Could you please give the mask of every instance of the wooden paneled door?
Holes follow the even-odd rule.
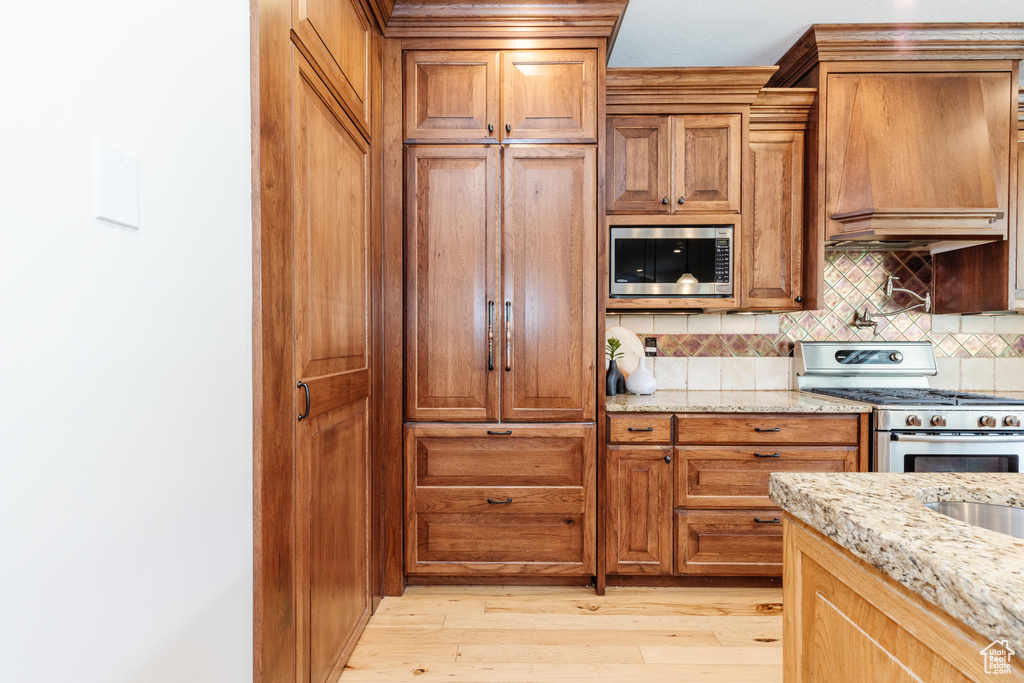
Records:
[[[669,118],[664,116],[619,116],[607,118],[609,149],[607,157],[607,210],[611,212],[649,212],[664,213],[669,211],[670,160],[669,129]]]
[[[722,115],[684,115],[672,117],[673,127],[674,192],[670,200],[674,212],[740,212],[741,160],[741,114],[726,114]]]
[[[606,569],[609,574],[667,575],[672,573],[672,543],[671,539],[672,499],[671,447],[644,447],[608,446],[607,451],[607,496],[605,504],[606,529]]]
[[[292,85],[294,316],[295,329],[294,366],[299,385],[295,390],[296,415],[301,416],[296,431],[296,628],[298,680],[321,683],[336,679],[370,614],[369,538],[370,388],[370,191],[369,146],[310,65],[295,51]]]
[[[498,142],[499,98],[498,51],[407,51],[404,58],[405,81],[404,85],[405,137],[407,141],[455,142],[478,141]]]
[[[499,147],[408,146],[406,194],[407,294],[406,345],[406,419],[420,421],[492,421],[498,418],[500,355],[497,264],[499,244]]]
[[[746,221],[747,235],[743,242],[742,268],[744,272],[741,280],[747,292],[743,307],[777,310],[798,309],[802,290],[803,196],[803,177],[804,132],[791,131],[751,131],[749,144],[753,181],[753,213]]]
[[[503,369],[501,411],[502,421],[543,421],[582,422],[595,420],[595,395],[593,388],[595,350],[596,206],[596,149],[586,146],[508,146],[503,153],[504,206],[503,221],[503,287],[501,344]]]
[[[511,51],[501,52],[503,127],[501,131],[504,141],[580,142],[597,143],[597,54],[595,50],[542,50],[534,52]]]

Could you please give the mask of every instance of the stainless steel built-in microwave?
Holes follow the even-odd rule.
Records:
[[[610,231],[610,294],[614,297],[727,297],[733,295],[733,225],[708,225],[704,226],[611,226]]]

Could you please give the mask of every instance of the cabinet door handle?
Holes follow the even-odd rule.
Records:
[[[505,331],[506,340],[505,356],[506,356],[505,371],[512,371],[512,303],[509,301],[505,301]]]
[[[683,205],[685,201],[685,198],[682,196],[681,195],[678,199],[678,203],[679,205]]]
[[[509,504],[513,501],[510,497],[504,500],[495,500],[490,498],[486,499],[489,504]]]
[[[488,344],[488,371],[494,371],[493,356],[494,334],[494,311],[495,305],[493,301],[488,301],[488,308],[487,340]]]
[[[493,133],[494,131],[494,125],[492,124],[488,124],[487,128],[489,133]]]
[[[663,460],[667,463],[671,463],[671,456],[666,455]]]
[[[780,432],[782,428],[778,427],[768,428],[755,427],[755,432]]]
[[[661,205],[667,205],[669,204],[669,200],[668,197],[664,197],[661,203],[663,204]]]
[[[488,429],[487,432],[488,435],[511,435],[513,431],[509,430],[502,431],[492,430]]]
[[[301,421],[309,416],[311,400],[310,399],[310,393],[308,385],[300,380],[297,384],[298,387],[304,389],[305,395],[305,410],[297,416],[297,421]]]
[[[777,458],[782,456],[779,452],[769,453],[761,453],[755,452],[754,455],[755,457],[764,458]]]
[[[795,302],[798,303],[802,303],[802,296],[799,296],[795,297]]]
[[[628,430],[630,432],[653,432],[654,428],[652,425],[652,427],[640,428],[629,427]]]
[[[512,124],[506,124],[505,127],[506,133],[511,133],[512,128],[511,125]]]
[[[776,524],[780,523],[780,518],[776,517],[771,519],[762,519],[758,517],[753,518],[757,523],[772,524]]]

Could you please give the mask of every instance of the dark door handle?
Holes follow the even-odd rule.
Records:
[[[512,430],[499,431],[489,429],[487,432],[488,435],[512,435]]]
[[[489,133],[493,133],[494,131],[494,125],[492,124],[488,124],[487,128]]]
[[[512,303],[506,300],[505,307],[505,360],[505,371],[510,372],[512,369],[512,341],[513,335],[512,324],[513,326],[512,317],[513,313],[512,308]]]
[[[668,197],[664,197],[661,203],[663,204],[661,205],[668,205],[669,203]]]
[[[776,517],[771,519],[763,519],[756,517],[753,519],[758,523],[772,524],[776,524],[780,523],[780,518]]]
[[[802,303],[802,296],[799,296],[795,297],[795,302],[798,303]]]
[[[494,371],[493,357],[494,337],[494,321],[495,303],[492,301],[488,301],[488,324],[487,331],[488,353],[488,371]]]
[[[781,427],[765,428],[755,427],[755,432],[781,432]]]
[[[510,497],[504,500],[495,500],[490,498],[486,499],[489,504],[508,504],[512,502],[512,500]]]
[[[628,430],[630,432],[653,432],[654,428],[655,427],[637,428],[629,427]]]
[[[666,455],[663,460],[667,463],[671,463],[671,456]]]
[[[678,199],[678,203],[679,205],[683,205],[685,201],[685,198],[682,196],[681,195]]]
[[[505,129],[507,133],[511,133],[512,128],[511,125],[512,124],[506,124],[505,127]]]
[[[297,416],[298,421],[302,421],[309,416],[310,408],[310,393],[308,385],[300,380],[297,384],[298,387],[304,389],[305,395],[305,410]]]
[[[761,453],[755,452],[754,455],[755,457],[764,458],[777,458],[782,456],[779,452],[770,453]]]

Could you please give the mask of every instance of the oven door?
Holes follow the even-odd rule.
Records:
[[[919,433],[877,432],[874,471],[881,472],[1019,472],[1021,457],[1024,453],[1024,434],[962,433]]]

